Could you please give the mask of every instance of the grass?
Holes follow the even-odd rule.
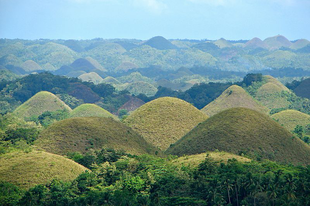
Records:
[[[24,103],[17,108],[13,113],[20,117],[25,117],[38,116],[45,112],[46,111],[51,111],[62,110],[67,109],[65,110],[71,111],[71,108],[68,106],[61,100],[58,97],[51,93],[46,91],[41,91],[36,94]]]
[[[104,148],[109,148],[117,150],[122,150],[131,154],[145,154],[147,153],[154,154],[156,149],[145,141],[143,138],[130,128],[118,121],[111,118],[99,117],[76,117],[56,122],[40,133],[38,140],[35,141],[35,145],[49,152],[65,155],[69,152],[75,152],[86,153],[92,149],[97,150]]]
[[[116,85],[121,84],[118,80],[113,77],[109,76],[105,78],[104,78],[102,82],[103,83],[107,84]]]
[[[77,177],[81,173],[88,169],[80,165],[73,161],[61,156],[41,151],[33,151],[28,153],[20,152],[13,152],[1,155],[0,158],[0,180],[7,181],[16,185],[22,188],[27,189],[34,186],[38,184],[46,184],[50,182],[54,179],[65,181],[71,181]]]
[[[271,118],[275,119],[277,122],[290,131],[293,131],[296,126],[299,125],[305,127],[305,126],[310,124],[310,115],[294,110],[285,110],[278,113],[272,115]]]
[[[89,73],[85,73],[79,76],[80,77],[77,77],[83,81],[89,82],[93,82],[94,84],[98,84],[102,82],[104,80],[95,72],[91,72]]]
[[[208,116],[212,116],[226,109],[237,107],[243,107],[255,110],[264,113],[268,113],[269,109],[263,106],[254,99],[242,88],[236,85],[233,85],[228,88],[216,99],[212,102],[205,106],[201,111],[208,115]]]
[[[123,109],[127,110],[127,112],[132,112],[144,104],[146,103],[140,99],[135,97],[131,97],[129,101],[128,101],[117,110],[119,111]]]
[[[230,159],[235,159],[240,162],[249,162],[252,160],[251,159],[237,155],[225,152],[206,152],[208,153],[194,154],[196,155],[183,156],[171,161],[176,165],[183,166],[185,166],[196,167],[205,160],[207,156],[213,160],[214,161],[220,163],[228,163],[226,162]]]
[[[182,100],[176,98],[168,97],[163,97],[152,101],[145,104],[140,107],[124,120],[125,124],[126,124],[143,136],[148,142],[155,146],[165,150],[173,143],[179,139],[201,122],[207,119],[207,115],[206,115],[190,104]]]
[[[270,160],[295,164],[310,164],[310,147],[304,143],[298,138],[293,137],[291,133],[269,117],[256,111],[245,108],[231,108],[211,117],[199,125],[191,131],[167,150],[166,153],[180,156],[203,153],[207,151],[223,151],[235,154],[244,154],[256,158],[270,159]]]
[[[115,119],[117,119],[117,117],[106,110],[97,105],[93,104],[82,104],[70,112],[70,117],[111,117]]]
[[[155,95],[157,91],[157,88],[151,84],[146,82],[139,81],[137,82],[133,82],[128,84],[125,88],[128,91],[132,94],[134,95],[145,94],[145,95],[150,97]]]
[[[269,49],[278,49],[282,47],[287,47],[291,46],[292,43],[285,37],[281,35],[276,35],[278,36],[270,37],[264,40],[264,41],[268,46]]]

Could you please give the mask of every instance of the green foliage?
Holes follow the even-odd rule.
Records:
[[[17,141],[24,140],[28,143],[26,144],[31,144],[37,139],[38,135],[38,130],[35,128],[18,128],[16,129],[12,129],[6,130],[3,139],[5,141],[11,141],[14,145]]]
[[[22,197],[23,193],[23,191],[15,185],[12,184],[7,182],[1,181],[0,182],[0,205],[5,206],[17,205],[17,204]]]

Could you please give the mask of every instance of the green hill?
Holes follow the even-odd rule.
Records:
[[[37,70],[42,70],[41,66],[36,63],[36,62],[32,60],[28,60],[24,62],[21,66],[25,71],[29,72]]]
[[[112,114],[106,110],[95,104],[83,104],[77,107],[70,113],[70,117],[111,117],[116,119],[117,117]]]
[[[106,72],[107,70],[104,68],[102,66],[99,62],[91,57],[87,57],[85,58],[89,63],[90,61],[91,65],[95,67],[95,69],[99,70],[100,71]]]
[[[205,160],[207,156],[213,160],[213,161],[221,163],[228,163],[226,162],[230,159],[235,159],[240,162],[249,162],[252,160],[251,159],[237,155],[225,152],[206,152],[208,153],[203,153],[199,154],[184,156],[183,156],[171,161],[176,165],[187,166],[195,167],[197,166]]]
[[[46,184],[50,182],[54,179],[65,181],[70,181],[74,180],[77,176],[88,169],[81,165],[73,161],[61,156],[41,151],[34,151],[27,153],[21,152],[17,152],[7,153],[0,156],[0,180],[6,181],[14,184],[24,189],[27,189],[34,186],[38,184]]]
[[[260,113],[246,108],[232,108],[224,111],[208,119],[200,124],[172,146],[166,151],[168,154],[172,154],[180,156],[186,154],[186,155],[204,153],[202,152],[219,150],[235,154],[245,154],[254,157],[269,159],[282,162],[288,162],[294,164],[310,164],[310,147],[304,143],[297,137],[292,137],[291,133],[266,115]]]
[[[132,94],[134,95],[145,94],[147,96],[154,96],[156,94],[157,90],[157,88],[151,84],[146,82],[140,81],[136,82],[134,82],[127,85],[126,85],[124,89],[128,91]]]
[[[140,134],[150,143],[162,149],[162,150],[166,150],[170,145],[179,139],[201,122],[207,119],[207,115],[204,114],[196,108],[187,102],[176,98],[168,97],[162,97],[154,100],[143,105],[136,110],[129,116],[125,119],[125,123],[136,131]]]
[[[294,110],[285,110],[278,113],[272,115],[271,118],[275,119],[277,121],[284,127],[290,131],[293,131],[296,126],[299,125],[305,127],[306,125],[310,125],[310,115]]]
[[[262,113],[268,113],[268,109],[260,104],[255,100],[242,88],[236,85],[232,85],[227,89],[216,99],[204,107],[201,111],[208,115],[208,116],[212,116],[226,109],[237,107],[243,107],[251,109],[258,111]]]
[[[118,80],[113,77],[109,76],[105,78],[102,80],[102,83],[114,85],[121,84]]]
[[[103,77],[102,79],[96,72],[92,72],[88,73],[85,73],[79,76],[78,78],[82,80],[82,81],[93,82],[94,84],[98,84],[102,82],[103,81]]]
[[[36,94],[24,103],[17,108],[13,113],[20,117],[25,117],[38,116],[46,111],[66,110],[71,111],[71,108],[68,106],[61,100],[55,95],[49,92],[45,91],[41,91]]]
[[[269,49],[278,49],[282,47],[290,47],[292,44],[287,38],[281,35],[277,35],[277,36],[266,38],[264,41],[266,45],[267,45]]]
[[[160,50],[174,49],[178,48],[169,41],[163,37],[161,36],[157,36],[155,37],[154,37],[145,42],[144,45],[148,45],[152,47]]]
[[[294,90],[294,93],[299,96],[302,97],[304,97],[310,99],[310,78],[308,78],[302,81],[301,82]]]
[[[54,123],[46,129],[40,133],[38,140],[35,141],[35,145],[46,150],[46,151],[58,154],[66,154],[69,152],[78,152],[85,153],[91,149],[98,150],[104,148],[109,148],[117,150],[123,150],[128,153],[135,154],[155,153],[155,149],[144,140],[143,138],[130,128],[118,121],[116,121],[112,118],[98,117],[78,117],[74,118],[71,118]]]

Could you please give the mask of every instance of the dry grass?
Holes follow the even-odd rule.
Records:
[[[182,100],[176,98],[166,97],[162,97],[164,98],[159,98],[141,106],[125,119],[125,123],[144,137],[147,141],[153,145],[162,149],[162,150],[166,150],[170,145],[178,140],[192,129],[201,122],[207,119],[207,115],[204,114],[196,108],[190,104]]]
[[[117,117],[106,110],[97,105],[93,104],[82,104],[70,112],[70,117],[111,117],[117,120],[118,119]]]
[[[254,99],[242,88],[236,85],[233,85],[228,88],[216,99],[212,102],[205,106],[201,111],[208,115],[208,116],[212,116],[226,109],[238,107],[243,107],[255,110],[266,114],[269,112],[268,108],[267,108],[263,106]]]
[[[96,72],[88,72],[90,73],[85,73],[79,76],[78,78],[82,80],[83,81],[89,82],[93,82],[94,84],[98,84],[102,82],[103,81],[103,77],[102,79]]]
[[[303,142],[298,138],[293,137],[291,133],[269,117],[256,111],[244,108],[232,108],[224,111],[218,114],[213,116],[200,124],[167,150],[166,153],[180,156],[203,153],[207,151],[216,151],[214,150],[224,151],[235,154],[244,154],[255,157],[259,157],[282,162],[287,162],[295,164],[310,164],[310,147]]]
[[[55,179],[66,181],[70,181],[76,178],[80,174],[88,169],[80,165],[73,161],[61,156],[45,152],[39,151],[34,151],[29,153],[19,152],[15,152],[4,154],[0,156],[0,180],[7,181],[16,185],[22,188],[27,189],[34,186],[38,184],[46,184]]]

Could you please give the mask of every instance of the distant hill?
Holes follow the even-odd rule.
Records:
[[[74,180],[77,176],[89,169],[77,163],[62,156],[41,151],[33,151],[28,153],[20,152],[15,152],[3,154],[0,157],[0,180],[6,181],[16,185],[24,189],[28,189],[38,184],[46,184],[50,183],[54,179],[65,181],[70,181]]]
[[[293,131],[296,126],[299,125],[305,127],[306,125],[310,125],[310,115],[294,110],[285,110],[278,113],[272,115],[271,118],[275,119],[277,122],[290,131]]]
[[[265,39],[264,42],[268,47],[270,49],[278,49],[282,47],[290,47],[292,44],[287,38],[281,35],[276,35],[278,36],[270,37]]]
[[[294,93],[299,96],[302,97],[304,97],[310,99],[310,78],[308,78],[302,81],[301,82],[294,90]]]
[[[296,50],[306,47],[308,45],[310,45],[310,41],[309,41],[306,39],[300,39],[298,40],[291,45],[290,48]]]
[[[147,96],[154,96],[156,94],[157,90],[157,88],[151,84],[146,82],[141,81],[137,81],[129,84],[123,89],[125,89],[130,92],[130,93],[134,95],[145,94]]]
[[[222,49],[223,48],[230,47],[234,46],[232,44],[225,39],[223,38],[220,39],[214,42],[215,45]]]
[[[262,40],[256,37],[252,39],[246,43],[245,43],[244,47],[247,48],[252,48],[250,49],[259,48],[267,48],[267,47],[266,43],[262,41]]]
[[[105,78],[102,80],[102,83],[114,85],[121,84],[121,82],[120,82],[116,79],[113,77],[109,76]]]
[[[91,149],[98,150],[102,148],[109,148],[117,150],[122,150],[131,154],[144,154],[148,153],[153,154],[155,153],[155,148],[147,143],[143,138],[130,128],[118,121],[116,121],[112,118],[98,117],[77,117],[75,118],[71,118],[54,123],[46,129],[40,133],[39,138],[34,142],[38,147],[50,152],[64,155],[70,152],[78,152],[85,153]]]
[[[166,153],[180,156],[184,155],[197,154],[209,151],[214,151],[216,150],[228,152],[235,154],[245,154],[254,157],[267,159],[295,164],[310,164],[310,147],[304,143],[297,137],[292,137],[291,133],[269,117],[256,111],[245,108],[232,108],[217,114],[200,124],[186,135],[183,137],[167,150]]]
[[[139,67],[135,64],[130,62],[122,62],[119,66],[114,69],[117,71],[126,71],[131,70]]]
[[[262,113],[268,113],[268,108],[267,108],[263,106],[255,100],[241,87],[236,85],[232,85],[227,89],[216,99],[204,107],[201,111],[208,115],[208,116],[212,116],[226,109],[237,107],[243,107],[251,109],[258,111]]]
[[[118,117],[116,117],[112,114],[106,110],[102,108],[97,105],[93,104],[82,104],[70,112],[70,117],[111,117],[116,119]]]
[[[12,81],[18,78],[19,78],[19,76],[11,71],[1,66],[0,67],[0,82],[3,81]]]
[[[36,63],[36,62],[32,60],[28,60],[24,62],[21,66],[25,71],[29,72],[38,70],[42,70],[41,66]]]
[[[78,78],[82,80],[82,81],[93,82],[94,84],[98,84],[102,82],[103,81],[103,77],[102,79],[96,72],[92,72],[88,73],[85,73],[79,76]]]
[[[168,97],[162,97],[154,100],[143,105],[136,110],[124,120],[125,124],[126,124],[143,136],[148,142],[164,150],[168,148],[170,144],[175,142],[201,122],[207,119],[207,115],[204,114],[196,108],[190,104],[182,100],[176,98]]]
[[[169,41],[168,40],[161,36],[157,36],[155,37],[154,37],[145,42],[144,45],[148,45],[154,48],[161,50],[173,49],[177,49],[178,48]]]
[[[26,117],[37,116],[41,114],[46,111],[66,110],[71,111],[71,108],[68,106],[61,100],[55,95],[51,93],[46,91],[43,91],[36,94],[24,103],[17,108],[14,112],[17,116],[22,117]]]
[[[76,83],[71,83],[68,90],[68,94],[78,99],[82,99],[85,103],[93,103],[99,100],[100,100],[100,96],[90,89],[90,88],[83,84],[78,82],[74,82]]]
[[[122,110],[123,109],[128,110],[126,111],[131,112],[135,110],[141,106],[145,104],[145,102],[140,99],[136,97],[131,97],[129,101],[128,101],[123,105],[120,107],[118,111]]]

